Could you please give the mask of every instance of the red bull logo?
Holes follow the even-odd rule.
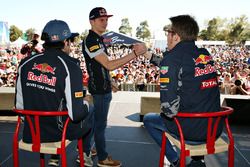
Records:
[[[45,74],[36,75],[32,72],[28,72],[27,80],[33,81],[46,84],[51,86],[55,86],[57,78],[56,77],[52,77],[51,79]]]
[[[32,70],[37,70],[42,72],[43,73],[50,73],[54,75],[55,73],[56,66],[55,68],[54,66],[54,68],[49,65],[50,64],[45,63],[37,64],[35,63],[33,66]]]
[[[202,64],[206,65],[206,64],[212,60],[212,57],[210,56],[206,56],[208,55],[200,54],[202,55],[198,55],[200,56],[194,60],[195,64],[195,65]]]

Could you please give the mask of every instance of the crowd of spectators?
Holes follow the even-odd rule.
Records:
[[[221,93],[228,94],[239,94],[250,95],[250,49],[244,46],[230,46],[227,45],[223,46],[202,46],[208,49],[214,59],[218,74],[218,78],[221,89]],[[145,90],[145,85],[150,84],[159,85],[159,68],[156,66],[150,63],[147,59],[141,56],[136,59],[125,65],[121,68],[110,72],[110,74],[113,79],[118,85],[125,84],[134,84],[136,89],[140,91]],[[20,52],[20,48],[13,47],[9,49],[0,48],[0,86],[9,87],[15,87],[15,79],[17,67],[21,59],[28,55],[22,55]],[[80,46],[73,46],[71,56],[76,58],[81,61],[81,66],[83,73],[83,83],[86,87],[88,80],[88,75],[86,67],[84,58],[82,55]],[[110,59],[114,59],[119,58],[131,52],[131,48],[124,45],[119,46],[111,46],[107,49],[110,55]],[[153,49],[152,52],[162,57],[162,53],[157,49]]]
[[[242,46],[206,46],[206,47],[209,51],[213,57],[217,71],[218,75],[218,77],[221,89],[221,93],[226,94],[235,94],[250,95],[250,52],[249,48]]]

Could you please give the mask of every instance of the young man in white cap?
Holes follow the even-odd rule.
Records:
[[[84,39],[82,47],[83,52],[89,76],[88,86],[89,92],[93,95],[94,109],[94,138],[97,152],[98,160],[98,167],[121,167],[121,162],[117,160],[113,160],[106,150],[105,131],[107,124],[107,117],[111,99],[112,99],[112,86],[109,71],[116,69],[121,66],[127,63],[138,56],[144,54],[147,50],[145,44],[141,43],[135,44],[133,48],[133,52],[121,58],[114,60],[108,60],[108,54],[107,49],[103,41],[102,35],[106,30],[108,23],[108,18],[112,16],[107,14],[106,10],[102,7],[96,7],[90,11],[89,18],[91,26],[88,36]]]

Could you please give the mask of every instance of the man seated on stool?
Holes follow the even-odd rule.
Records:
[[[43,45],[45,51],[42,53],[27,57],[21,61],[18,69],[18,73],[16,85],[15,106],[18,109],[33,110],[56,111],[63,111],[67,110],[71,121],[68,128],[66,139],[73,140],[84,137],[83,142],[84,140],[83,150],[86,152],[91,152],[88,150],[90,142],[88,137],[91,132],[93,121],[88,102],[84,100],[82,80],[82,73],[79,60],[73,58],[69,56],[71,43],[78,33],[71,33],[71,32],[66,22],[59,20],[52,20],[47,23],[43,29],[41,39],[45,41]],[[66,117],[51,117],[49,118],[41,118],[40,122],[41,136],[41,142],[54,142],[61,141],[63,123],[66,121]],[[30,129],[28,123],[24,119],[23,141],[27,143],[32,143],[31,138]],[[58,155],[53,155],[49,161],[49,165],[55,166],[59,166],[59,159]]]
[[[206,49],[202,48],[198,48],[195,44],[199,30],[198,24],[193,18],[188,15],[179,15],[181,16],[171,17],[170,20],[172,24],[166,32],[168,48],[168,51],[164,55],[162,60],[154,56],[151,57],[150,61],[153,61],[160,66],[160,90],[161,114],[156,114],[150,113],[144,116],[144,123],[145,127],[157,143],[159,145],[161,145],[161,140],[162,132],[167,131],[177,137],[179,133],[173,118],[178,112],[188,112],[192,113],[197,112],[207,112],[220,111],[220,96],[217,78],[216,70],[214,66],[214,62]],[[203,119],[195,120],[188,118],[179,119],[184,133],[185,139],[192,141],[193,144],[201,144],[201,142],[206,142],[206,135],[207,121]],[[167,140],[165,157],[171,162],[171,167],[175,167],[179,166],[179,157],[169,141]],[[205,167],[204,157],[192,157],[192,162],[187,166],[198,167]],[[222,133],[222,121],[218,128],[218,136]],[[146,55],[145,56],[150,57],[150,55]]]

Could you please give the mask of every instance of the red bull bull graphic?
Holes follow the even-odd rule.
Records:
[[[212,57],[210,56],[206,56],[208,55],[200,54],[202,55],[198,55],[200,56],[194,60],[195,64],[196,65],[200,64],[204,64],[204,65],[211,61],[212,59]]]
[[[45,63],[37,64],[35,63],[33,66],[32,70],[37,70],[42,72],[43,73],[50,73],[54,75],[55,73],[56,67],[54,67],[54,68],[49,65],[50,64]]]

